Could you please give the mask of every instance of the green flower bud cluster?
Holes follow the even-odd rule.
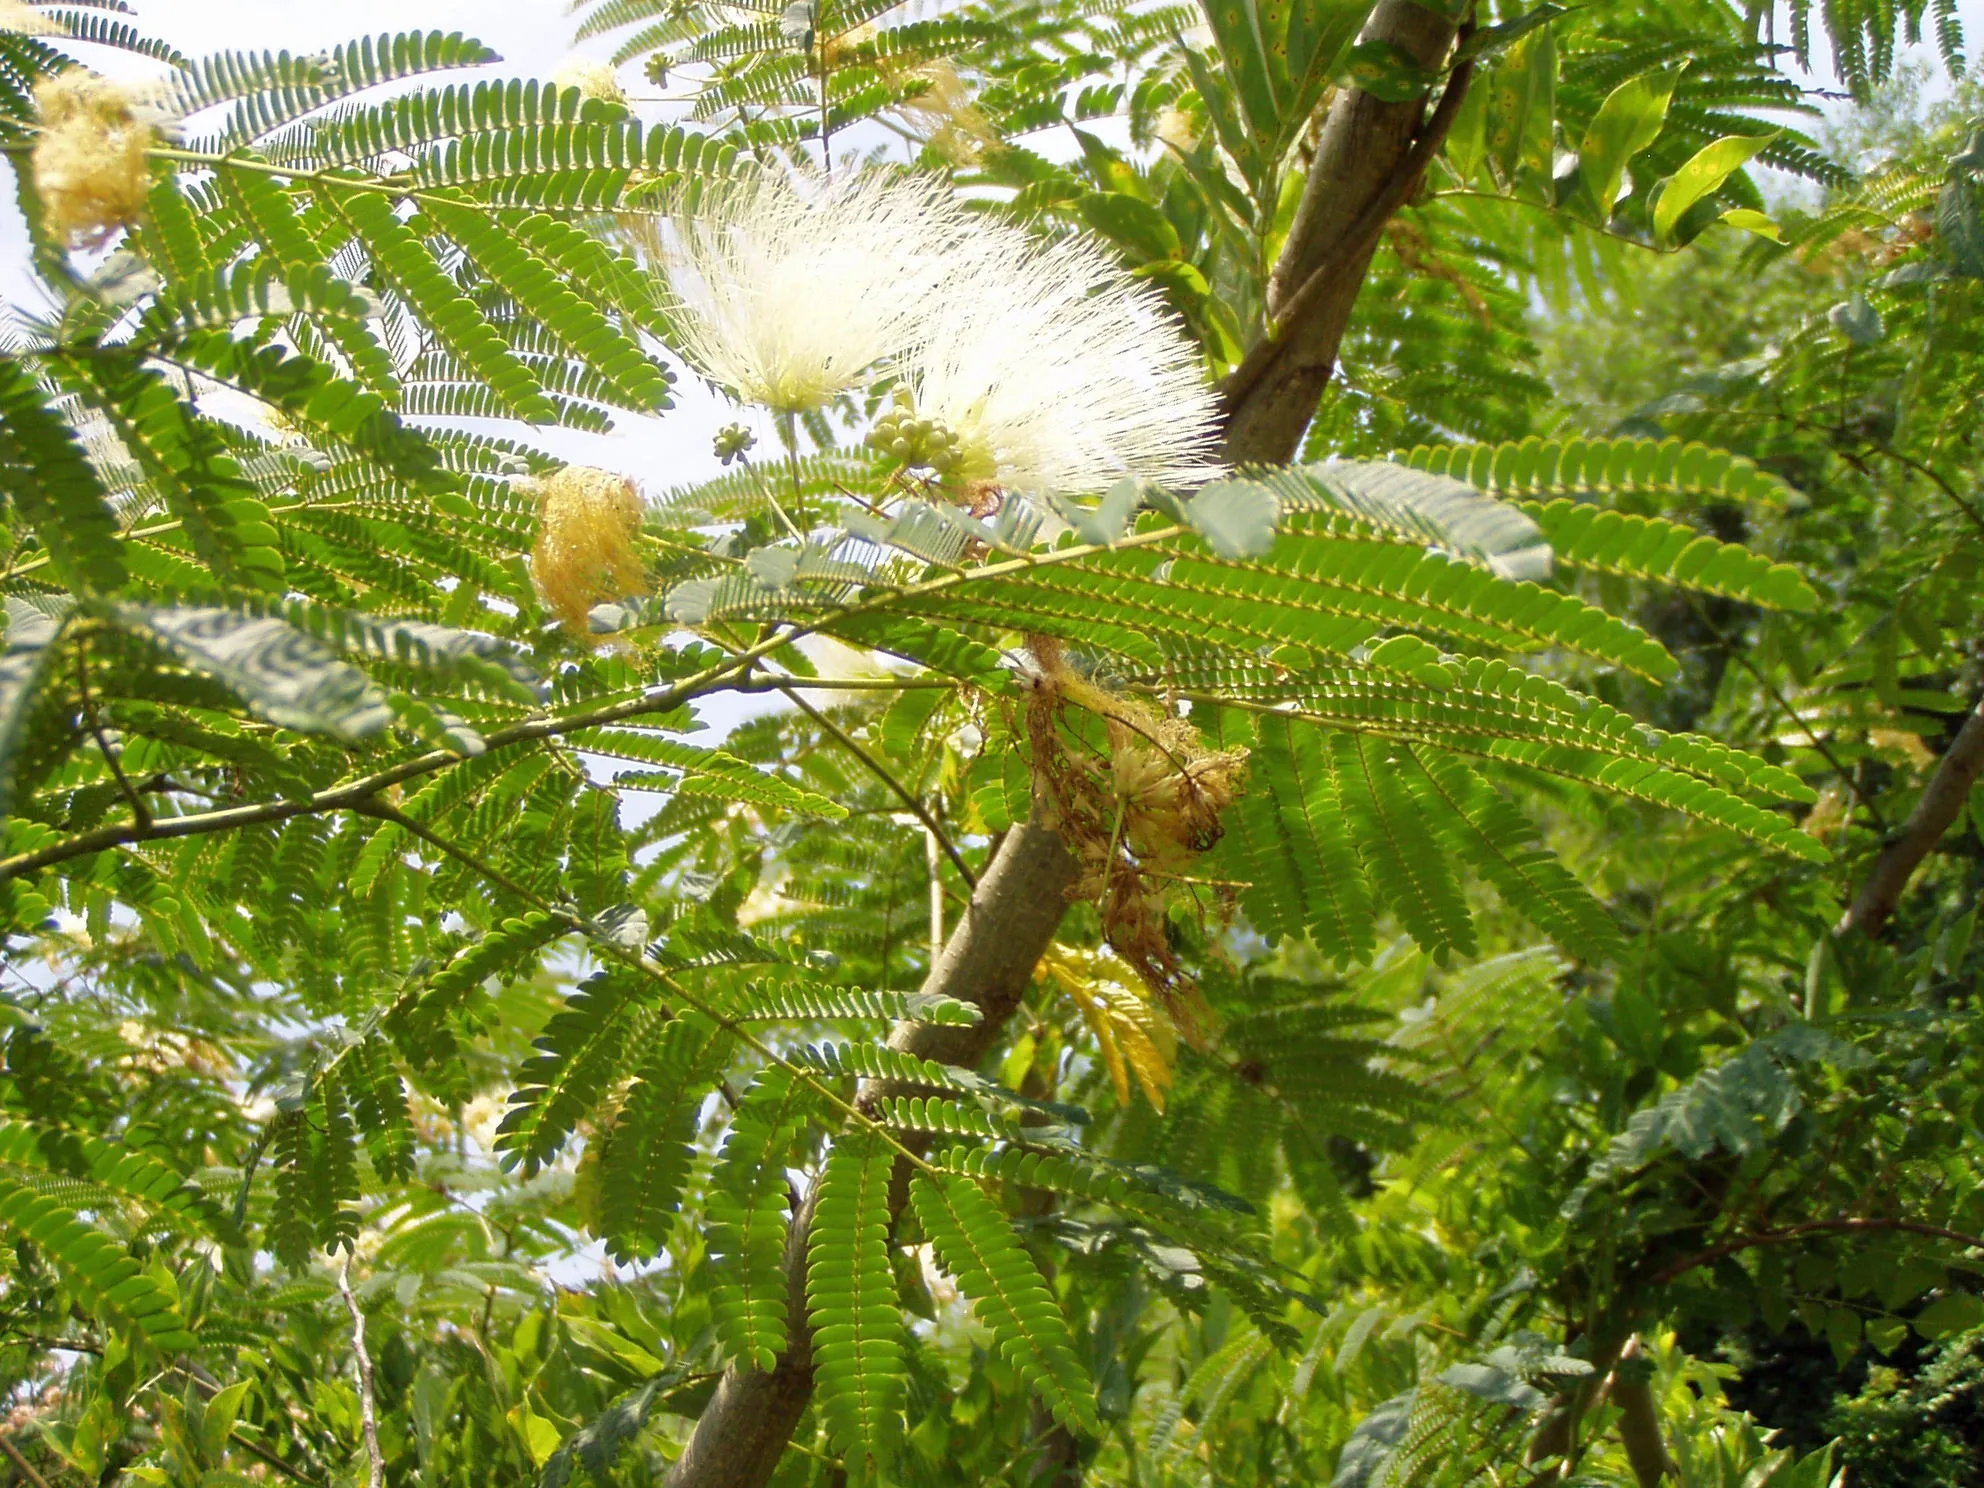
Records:
[[[743,424],[733,423],[720,428],[713,441],[713,450],[725,467],[745,454],[755,445],[755,434]]]
[[[906,468],[932,470],[940,478],[952,475],[962,462],[962,453],[958,437],[938,420],[917,417],[906,389],[898,388],[894,407],[880,416],[864,439],[870,448],[894,458]]]

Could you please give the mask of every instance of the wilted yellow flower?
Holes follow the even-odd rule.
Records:
[[[590,640],[588,617],[593,606],[637,593],[644,587],[645,576],[635,543],[644,510],[631,480],[611,472],[587,466],[567,466],[543,482],[540,488],[540,526],[531,564],[535,582],[548,607],[561,617],[571,634]]]
[[[988,119],[972,102],[971,89],[949,61],[939,58],[914,69],[901,80],[907,84],[922,84],[920,91],[905,99],[897,108],[913,131],[943,158],[959,165],[975,163],[998,138]]]
[[[1183,154],[1188,154],[1196,147],[1199,137],[1198,121],[1190,114],[1174,105],[1168,105],[1160,113],[1154,125],[1153,134],[1157,140]]]
[[[41,130],[31,158],[37,194],[50,232],[74,246],[98,247],[116,231],[138,222],[152,181],[146,152],[153,139],[153,129],[135,115],[135,95],[123,86],[80,68],[42,78],[35,90]]]

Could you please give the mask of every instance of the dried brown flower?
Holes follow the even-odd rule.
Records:
[[[1097,686],[1068,667],[1057,642],[1036,636],[1030,643],[1038,668],[1027,713],[1034,771],[1054,809],[1055,824],[1082,866],[1072,896],[1097,902],[1109,946],[1134,967],[1185,1039],[1201,1044],[1212,1015],[1173,950],[1164,917],[1171,887],[1222,835],[1221,815],[1243,786],[1246,750],[1209,750],[1188,722]],[[1101,719],[1107,750],[1100,755],[1068,746],[1063,721],[1071,708]]]

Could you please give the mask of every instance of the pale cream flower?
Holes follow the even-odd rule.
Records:
[[[918,340],[970,221],[933,185],[875,171],[847,173],[829,180],[764,171],[707,192],[693,213],[679,215],[659,245],[683,353],[698,371],[742,401],[789,413],[813,409],[870,378],[877,363]]]
[[[627,96],[619,81],[616,71],[611,65],[579,54],[573,54],[552,75],[551,82],[560,89],[577,88],[583,97],[615,104],[626,104]]]
[[[154,130],[142,115],[142,100],[131,89],[79,68],[44,77],[34,86],[40,131],[31,156],[35,186],[49,231],[60,240],[76,246],[98,247],[117,230],[139,221],[152,181],[147,152],[154,139]]]
[[[0,0],[0,32],[36,36],[68,35],[68,28],[55,19],[36,10],[21,0]]]
[[[1217,400],[1203,377],[1197,352],[1156,292],[1136,282],[1100,248],[1080,238],[1041,242],[1012,227],[981,225],[968,252],[958,254],[920,340],[896,363],[919,418],[936,421],[957,441],[959,480],[1036,493],[1097,493],[1126,475],[1171,487],[1198,483],[1216,472]]]
[[[622,475],[592,467],[574,465],[565,467],[538,485],[540,525],[532,557],[532,572],[541,595],[574,637],[592,643],[588,615],[593,606],[643,591],[645,578],[636,542],[645,510],[632,482]]]

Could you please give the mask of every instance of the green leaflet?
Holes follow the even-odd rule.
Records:
[[[809,1112],[812,1094],[785,1066],[764,1068],[742,1100],[713,1172],[706,1206],[714,1317],[719,1340],[728,1357],[765,1372],[772,1369],[788,1338],[787,1287],[783,1266],[788,1196],[784,1161]]]
[[[989,1327],[1000,1350],[1066,1426],[1094,1435],[1100,1431],[1091,1383],[1077,1353],[1074,1339],[1034,1260],[1020,1244],[1005,1216],[971,1179],[918,1173],[910,1181],[910,1203],[940,1262],[972,1300],[978,1317]]]
[[[624,771],[613,778],[620,789],[672,791],[694,795],[706,795],[802,813],[831,820],[846,816],[845,809],[827,798],[719,750],[706,748],[656,733],[623,728],[578,729],[568,736],[572,745],[589,753],[659,765],[674,773]]]
[[[507,226],[476,207],[453,207],[430,201],[425,210],[471,255],[476,264],[522,304],[526,304],[543,327],[603,377],[629,408],[653,412],[669,407],[669,377],[636,342],[606,318],[600,310],[565,286],[556,268],[531,252]]]
[[[519,1067],[515,1092],[497,1134],[496,1146],[506,1167],[520,1166],[527,1177],[554,1159],[577,1124],[595,1108],[626,1064],[628,1051],[645,1049],[667,1014],[655,999],[655,983],[626,969],[617,967],[591,977],[568,997],[564,1008],[552,1017],[534,1044],[539,1053]]]
[[[406,1087],[397,1068],[390,1042],[376,1032],[341,1053],[338,1071],[353,1118],[364,1139],[373,1173],[383,1182],[403,1181],[413,1175],[415,1163],[415,1137],[409,1113]]]
[[[5,602],[7,629],[0,655],[0,821],[11,813],[14,802],[14,762],[50,668],[60,653],[64,622],[45,614],[20,597],[8,596]]]
[[[883,1477],[902,1432],[900,1414],[908,1383],[903,1351],[904,1324],[889,1256],[891,1217],[889,1192],[896,1154],[877,1134],[856,1131],[837,1140],[818,1185],[809,1235],[807,1283],[813,1352],[816,1405],[836,1446],[846,1455],[851,1480],[862,1483]]]
[[[121,604],[112,611],[120,622],[150,636],[198,670],[224,683],[264,716],[279,724],[309,732],[324,732],[345,740],[359,740],[378,732],[387,723],[387,710],[369,678],[281,620],[209,607],[160,608]]]
[[[242,1238],[204,1191],[157,1157],[119,1141],[106,1140],[85,1134],[8,1119],[0,1122],[0,1163],[83,1179],[108,1194],[134,1201],[182,1232],[238,1243]]]
[[[1404,755],[1423,772],[1408,783],[1427,805],[1440,837],[1464,856],[1510,907],[1541,928],[1568,954],[1592,963],[1603,963],[1624,952],[1624,940],[1609,913],[1543,844],[1535,826],[1462,762],[1427,748],[1407,747]]]
[[[549,915],[534,913],[500,923],[433,974],[418,994],[404,998],[388,1016],[387,1026],[406,1058],[417,1064],[424,1062],[428,1045],[444,1028],[448,1017],[478,991],[488,977],[518,975],[548,943],[570,932],[563,922]]]
[[[100,408],[149,481],[161,490],[198,558],[211,570],[210,577],[265,591],[279,586],[286,571],[266,506],[214,426],[181,399],[175,386],[133,354],[105,354],[86,361],[64,361],[55,368],[60,380]]]
[[[658,1252],[674,1226],[696,1153],[693,1143],[699,1109],[728,1056],[731,1040],[700,1014],[685,1011],[666,1026],[637,1070],[635,1081],[601,1141],[597,1173],[597,1218],[593,1228],[606,1239],[610,1254],[626,1262],[644,1261]]]
[[[1620,512],[1561,498],[1546,505],[1527,503],[1549,535],[1561,561],[1569,566],[1657,581],[1793,612],[1809,612],[1817,608],[1820,598],[1804,575],[1789,565],[1774,562],[1737,544],[1724,543],[1677,522]]]
[[[1403,775],[1412,768],[1408,751],[1365,737],[1332,734],[1330,762],[1339,799],[1374,889],[1397,915],[1417,943],[1443,961],[1453,951],[1472,956],[1475,946],[1472,922],[1461,887]]]
[[[1549,498],[1589,494],[1701,496],[1780,506],[1791,493],[1787,485],[1740,456],[1684,440],[1547,440],[1533,438],[1502,444],[1416,447],[1399,457],[1412,468],[1450,475],[1482,490],[1510,497]]]
[[[937,995],[913,992],[767,983],[748,987],[746,996],[730,1006],[728,1015],[740,1022],[763,1021],[819,1021],[833,1019],[861,1019],[910,1020],[952,1026],[971,1026],[981,1021],[982,1015],[976,1005]]]
[[[117,539],[118,524],[109,507],[104,488],[70,426],[46,404],[43,392],[20,361],[0,360],[0,488],[34,530],[49,555],[55,576],[72,589],[109,591],[119,588],[127,578]]]
[[[1487,496],[1467,482],[1391,463],[1342,460],[1270,473],[1264,478],[1290,508],[1332,507],[1380,528],[1416,538],[1473,561],[1506,578],[1548,578],[1552,552],[1543,532],[1520,509]]]
[[[197,1347],[197,1340],[187,1327],[171,1283],[139,1265],[123,1247],[52,1198],[40,1194],[24,1182],[0,1170],[0,1225],[35,1243],[91,1305],[132,1326],[139,1338],[166,1355]]]
[[[530,369],[505,344],[502,337],[442,269],[425,243],[395,216],[388,202],[374,194],[320,187],[320,198],[356,231],[371,254],[380,274],[416,309],[450,352],[482,379],[515,415],[531,422],[554,422],[559,414]]]
[[[1703,147],[1661,185],[1653,216],[1656,240],[1668,241],[1688,210],[1720,188],[1730,176],[1779,137],[1775,131],[1762,134],[1725,136]]]
[[[1254,926],[1272,940],[1308,933],[1324,956],[1342,962],[1368,960],[1374,948],[1373,908],[1365,876],[1348,832],[1327,758],[1327,738],[1317,729],[1280,716],[1264,715],[1259,719],[1256,746],[1248,761],[1248,789],[1227,813],[1228,834],[1220,850],[1232,873],[1249,883],[1240,900]]]

